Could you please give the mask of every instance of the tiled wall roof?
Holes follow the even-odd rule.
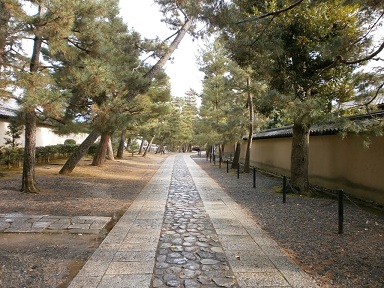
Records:
[[[292,130],[293,126],[287,126],[283,127],[265,130],[260,132],[253,135],[253,139],[273,138],[288,137],[292,137]],[[336,134],[341,131],[337,124],[331,123],[332,124],[317,125],[313,125],[310,130],[310,135],[314,136],[315,135],[331,135]],[[352,121],[361,121],[368,120],[373,117],[384,118],[384,111],[379,111],[370,114],[358,115],[347,117]],[[244,140],[248,137],[243,137]]]

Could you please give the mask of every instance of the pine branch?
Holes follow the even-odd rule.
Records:
[[[341,57],[343,56],[337,56],[337,61],[339,61],[339,62],[347,65],[351,65],[356,64],[367,61],[372,59],[382,51],[383,51],[384,47],[384,40],[383,42],[377,50],[371,54],[361,59],[350,61],[345,60]]]
[[[235,23],[236,24],[240,24],[255,21],[262,20],[260,19],[266,18],[270,16],[276,16],[280,14],[288,11],[292,9],[301,4],[304,0],[298,0],[298,1],[287,7],[280,10],[275,11],[271,12],[258,16],[250,17],[246,19]]]
[[[75,47],[83,51],[84,52],[88,53],[91,51],[87,49],[80,46],[79,43],[76,42],[72,40],[68,37],[64,38]]]
[[[66,123],[60,119],[55,117],[51,116],[44,115],[44,112],[40,109],[37,106],[36,110],[41,114],[36,114],[36,116],[40,121],[44,122],[49,119],[50,120],[52,120],[60,124],[66,125]]]
[[[373,102],[377,97],[379,94],[380,90],[384,87],[384,83],[380,84],[382,85],[379,85],[375,93],[374,97],[371,97],[373,98],[369,101],[363,104],[366,106],[367,106]]]
[[[368,28],[366,34],[361,37],[355,41],[355,42],[348,46],[356,45],[355,44],[359,43],[362,39],[366,38],[369,33],[371,33],[374,28],[378,25],[379,25],[380,20],[384,17],[384,11],[383,11],[375,22]]]

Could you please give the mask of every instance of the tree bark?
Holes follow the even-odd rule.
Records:
[[[107,160],[111,160],[114,161],[115,159],[114,160],[114,155],[112,141],[112,136],[110,136],[107,147],[106,158]]]
[[[116,158],[119,159],[123,159],[124,146],[126,138],[126,135],[127,129],[123,129],[120,136],[119,146],[117,151],[117,155]]]
[[[36,135],[36,124],[37,120],[35,114],[34,108],[32,107],[26,111],[25,118],[26,123],[25,128],[25,142],[23,164],[22,185],[21,190],[22,192],[31,193],[36,193],[40,190],[36,187],[35,172],[35,157]]]
[[[191,27],[195,18],[190,16],[179,31],[177,35],[173,41],[172,42],[167,51],[151,69],[146,73],[145,78],[151,80],[154,76],[166,63],[169,59],[172,54],[178,47],[178,46],[183,38]]]
[[[94,166],[98,166],[102,164],[106,160],[106,156],[110,139],[110,133],[106,132],[102,133],[99,145],[95,155],[94,156],[92,164]]]
[[[206,158],[208,162],[208,158],[209,159],[211,155],[212,147],[211,145],[208,145],[206,149]]]
[[[223,145],[219,144],[219,167],[220,169],[222,165],[223,155]]]
[[[293,127],[292,145],[291,160],[291,184],[293,188],[298,190],[299,193],[306,195],[310,195],[309,186],[308,174],[309,156],[309,143],[310,127],[308,124],[300,123],[295,123]]]
[[[142,139],[139,149],[138,154],[139,155],[143,154],[142,153],[143,148],[144,144],[144,139]]]
[[[240,155],[241,149],[241,143],[239,142],[237,142],[236,145],[234,156],[231,166],[232,169],[237,169],[237,168],[239,164]]]
[[[249,174],[250,170],[250,165],[251,149],[253,137],[253,130],[254,114],[253,99],[252,94],[250,90],[250,78],[248,76],[247,80],[248,96],[249,119],[249,132],[248,136],[246,152],[244,166],[244,172]]]
[[[29,193],[36,193],[40,190],[36,187],[35,172],[35,160],[36,138],[36,125],[37,119],[35,113],[35,105],[31,105],[26,109],[25,122],[25,145],[24,152],[23,167],[22,184],[21,191]],[[43,39],[40,32],[38,27],[35,35],[33,48],[30,65],[30,73],[37,73],[40,65],[40,56]],[[42,15],[43,7],[40,3],[39,10],[39,14]]]
[[[145,157],[147,153],[150,149],[152,143],[155,137],[153,136],[147,146],[147,147],[144,152],[143,157]]]
[[[88,136],[79,146],[73,154],[71,155],[62,168],[59,172],[59,174],[66,175],[67,175],[73,171],[73,170],[81,159],[87,152],[90,147],[97,139],[100,135],[99,131],[93,130]]]

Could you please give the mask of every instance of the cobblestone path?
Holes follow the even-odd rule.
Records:
[[[156,257],[156,262],[151,287],[155,288],[170,287],[183,287],[187,288],[204,287],[239,287],[233,273],[230,268],[218,237],[197,190],[187,167],[182,157],[177,157],[175,160],[163,224]]]

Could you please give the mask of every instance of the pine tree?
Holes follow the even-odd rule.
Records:
[[[20,1],[14,0],[0,0],[0,99],[8,100],[13,97],[9,88],[12,87],[14,82],[13,71],[23,67],[25,58],[20,52],[20,48],[23,37],[22,33],[23,29],[22,20],[25,16],[25,14],[21,7]]]
[[[358,62],[347,61],[343,59],[359,59],[366,53],[371,41],[366,35],[367,29],[373,21],[371,17],[363,12],[358,5],[351,5],[340,0],[324,1],[298,1],[295,5],[285,5],[285,2],[258,2],[234,1],[226,6],[221,15],[216,18],[223,32],[232,56],[242,67],[251,67],[254,72],[253,78],[268,83],[269,92],[264,94],[269,107],[271,111],[277,107],[293,125],[293,136],[291,162],[291,184],[302,193],[308,193],[308,151],[310,126],[316,123],[322,123],[325,119],[330,117],[329,105],[335,99],[347,99],[353,95],[351,75]]]
[[[41,1],[37,3],[34,1],[29,1],[37,13],[31,16],[26,13],[17,19],[19,22],[19,26],[24,27],[24,30],[19,32],[20,37],[26,37],[31,36],[33,39],[33,44],[29,67],[15,71],[17,81],[16,85],[24,91],[23,96],[19,100],[22,112],[25,116],[25,142],[23,162],[23,170],[21,191],[32,193],[37,193],[39,189],[36,187],[35,170],[35,156],[36,134],[37,116],[40,114],[51,115],[56,113],[61,110],[63,104],[65,104],[65,98],[61,92],[57,89],[54,81],[51,75],[51,70],[46,67],[42,60],[41,55],[43,49],[49,49],[63,52],[63,36],[68,35],[71,30],[74,16],[72,10],[69,5],[71,1]]]
[[[223,46],[221,41],[218,39],[211,45],[207,45],[206,50],[202,54],[200,62],[201,70],[205,74],[205,78],[203,82],[202,103],[199,114],[201,118],[199,120],[205,124],[199,125],[201,133],[206,135],[206,143],[210,145],[219,145],[219,151],[222,151],[220,147],[226,143],[239,141],[245,132],[247,127],[251,122],[247,119],[246,106],[249,88],[251,88],[246,86],[246,73],[234,62],[227,57],[227,51]]]

